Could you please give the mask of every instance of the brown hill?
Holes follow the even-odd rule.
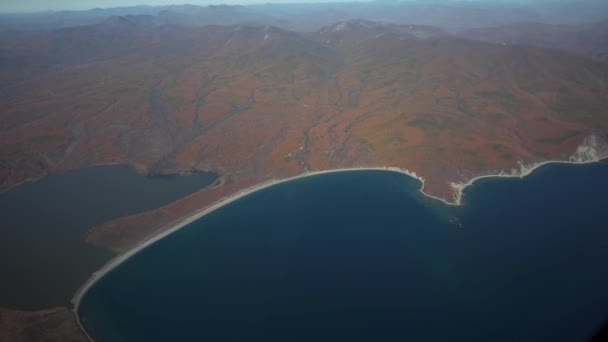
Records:
[[[224,25],[230,25],[264,23],[271,22],[273,18],[261,12],[253,10],[249,7],[234,5],[210,5],[205,7],[193,6],[187,11],[180,7],[176,10],[171,8],[161,11],[158,15],[157,22],[165,24],[173,24],[189,26]]]
[[[594,24],[580,25],[556,25],[537,23],[525,23],[514,25],[466,30],[460,33],[459,36],[470,39],[499,44],[533,46],[567,51],[605,60],[608,60],[608,20]]]
[[[408,39],[426,39],[447,36],[446,32],[438,28],[421,25],[411,25],[383,24],[361,19],[339,22],[323,27],[312,35],[315,39],[326,44],[341,48],[358,46],[367,41],[372,39],[376,39],[387,35],[399,40]]]
[[[33,34],[25,39],[14,40],[6,49],[13,52],[17,52],[23,56],[29,56],[32,62],[28,66],[36,65],[45,66],[60,64],[68,65],[121,57],[138,50],[144,49],[154,39],[153,34],[160,35],[163,31],[153,30],[156,25],[154,16],[113,16],[97,24],[66,28],[48,33]]]
[[[161,27],[133,22],[125,18],[115,18],[98,25],[57,31],[21,44],[37,47],[19,52],[39,61],[66,54],[64,63],[1,69],[0,99],[4,105],[0,127],[0,178],[4,189],[49,173],[95,165],[120,163],[132,165],[143,173],[170,173],[187,170],[213,170],[225,176],[223,186],[195,194],[162,210],[112,222],[91,232],[91,241],[118,251],[127,249],[154,230],[238,190],[269,179],[291,176],[307,170],[363,166],[394,166],[412,170],[426,179],[425,192],[453,201],[451,182],[460,182],[489,171],[514,167],[519,160],[532,161],[568,157],[590,132],[608,134],[607,99],[608,64],[599,61],[532,47],[494,45],[447,36],[440,30],[422,26],[381,25],[364,21],[337,23],[307,36],[269,26],[211,26],[199,28]],[[77,58],[66,56],[79,47],[84,36],[99,37],[88,42],[94,45],[76,52]]]

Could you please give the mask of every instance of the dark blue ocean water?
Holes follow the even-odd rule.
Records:
[[[468,341],[585,341],[608,317],[608,222],[606,215],[608,187],[608,162],[589,165],[547,165],[524,179],[485,179],[466,190],[464,207],[452,208],[418,194],[419,182],[406,176],[384,171],[361,171],[330,174],[305,178],[262,190],[216,211],[142,251],[95,284],[84,298],[79,312],[86,330],[98,341]]]

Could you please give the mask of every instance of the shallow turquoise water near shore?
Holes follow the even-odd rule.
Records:
[[[401,174],[383,171],[358,171],[311,176],[270,187],[228,204],[140,252],[101,279],[84,295],[79,312],[84,327],[98,341],[337,341],[584,341],[608,318],[608,272],[604,271],[608,256],[608,220],[604,217],[608,187],[608,162],[584,165],[548,164],[524,179],[482,179],[465,191],[463,207],[449,207],[419,194],[420,182]]]

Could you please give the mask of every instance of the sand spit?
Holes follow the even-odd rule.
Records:
[[[71,302],[73,306],[72,310],[76,317],[78,325],[89,340],[94,341],[83,327],[78,314],[79,307],[82,299],[86,293],[93,285],[107,274],[134,255],[141,251],[150,245],[160,240],[208,214],[243,197],[255,192],[272,186],[302,178],[325,174],[341,172],[371,170],[383,170],[403,173],[420,181],[424,184],[424,180],[413,172],[399,168],[387,167],[379,167],[377,168],[355,168],[330,170],[309,172],[296,176],[279,180],[271,180],[241,191],[193,214],[181,220],[170,228],[157,235],[144,241],[136,247],[125,253],[118,255],[107,263],[100,269],[92,274],[91,276],[76,293]],[[446,203],[449,203],[442,199],[436,198]]]
[[[80,320],[78,312],[81,301],[85,294],[93,285],[107,274],[134,255],[156,242],[210,213],[241,198],[253,193],[272,186],[307,177],[340,172],[365,171],[383,170],[401,173],[416,179],[421,182],[420,192],[425,196],[438,200],[447,205],[456,206],[462,205],[463,191],[480,179],[497,177],[502,178],[522,178],[530,174],[535,170],[545,165],[554,163],[571,164],[583,164],[597,162],[608,157],[608,144],[595,135],[590,135],[567,160],[556,160],[527,164],[523,162],[518,162],[518,167],[508,171],[499,171],[495,173],[475,177],[464,183],[450,183],[454,193],[453,202],[424,192],[425,182],[422,177],[409,170],[396,167],[371,167],[349,168],[307,172],[293,177],[279,180],[271,180],[243,190],[195,213],[183,219],[168,229],[146,240],[128,252],[118,255],[93,274],[76,293],[71,301],[74,315],[80,328],[90,341],[94,340],[85,330]]]

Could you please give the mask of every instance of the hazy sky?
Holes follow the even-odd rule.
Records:
[[[103,8],[142,5],[165,5],[176,4],[180,5],[186,3],[198,5],[225,4],[251,4],[264,3],[325,2],[364,1],[374,1],[372,0],[0,0],[0,12],[8,13],[19,12],[29,12],[53,10],[84,10],[98,7]],[[459,0],[463,1],[498,2],[507,3],[538,2],[547,1],[556,1],[554,0]],[[608,0],[585,0],[588,1],[608,1]],[[580,0],[571,0],[574,1],[582,1]]]
[[[272,2],[316,2],[312,1],[281,0],[277,1],[267,0],[181,0],[183,1],[175,0],[0,0],[0,12],[25,12],[55,10],[80,10],[98,7],[104,8],[139,5],[158,5],[181,4],[187,3],[200,5],[219,4],[246,4]]]

